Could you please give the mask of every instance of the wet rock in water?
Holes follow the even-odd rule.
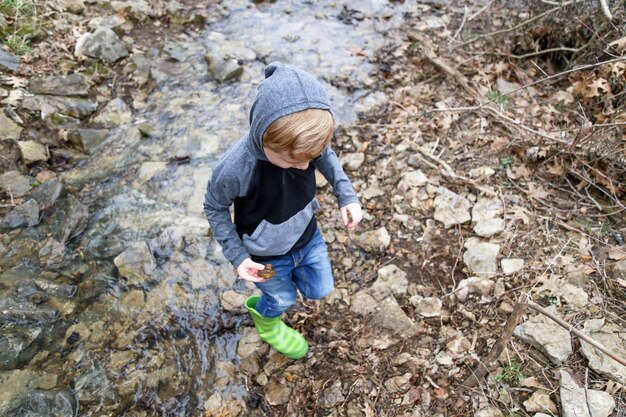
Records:
[[[0,175],[0,191],[10,194],[14,197],[22,197],[30,191],[35,180],[34,178],[26,175],[24,175],[17,171],[9,171]]]
[[[93,120],[94,123],[98,123],[109,128],[130,123],[132,119],[132,112],[128,106],[121,98],[117,97],[111,101],[97,114]]]
[[[626,335],[622,327],[606,322],[606,318],[588,320],[584,323],[583,332],[622,358],[626,357]],[[589,366],[597,372],[606,376],[618,382],[623,385],[626,385],[626,367],[598,350],[587,342],[581,340],[581,353],[589,360]]]
[[[75,74],[56,76],[38,76],[32,77],[29,81],[29,92],[36,94],[41,94],[61,96],[89,96],[89,84],[85,77],[77,73],[73,73]]]
[[[0,322],[4,322],[24,324],[43,324],[56,322],[59,318],[59,310],[52,308],[39,308],[31,302],[12,298],[0,299]]]
[[[85,5],[83,0],[57,0],[57,4],[61,9],[71,13],[78,14],[82,14],[85,9]]]
[[[459,282],[456,293],[457,298],[461,302],[465,302],[470,294],[480,294],[484,296],[489,295],[495,286],[495,282],[487,278],[474,277],[470,277]]]
[[[18,141],[18,146],[20,150],[23,161],[25,165],[29,165],[36,162],[42,161],[46,161],[49,157],[48,151],[46,146],[38,142],[34,141]]]
[[[385,386],[390,393],[406,392],[410,386],[410,381],[412,377],[412,373],[405,373],[404,375],[396,376],[389,379],[384,382]]]
[[[154,177],[165,170],[167,167],[167,163],[159,161],[150,161],[142,163],[137,173],[137,177],[138,183],[142,184],[147,182]]]
[[[502,270],[505,275],[511,275],[519,271],[523,268],[524,264],[524,259],[510,258],[512,259],[502,259],[501,264]]]
[[[249,356],[258,350],[262,346],[263,342],[258,335],[254,327],[244,327],[242,336],[238,343],[237,350],[237,354],[243,358],[245,358]]]
[[[242,311],[244,303],[247,297],[246,295],[242,294],[236,292],[231,290],[227,290],[222,294],[221,299],[222,308],[227,311]]]
[[[0,50],[0,69],[5,70],[11,71],[15,71],[18,69],[20,62],[20,58],[17,56],[9,53],[1,49]]]
[[[77,375],[74,380],[74,389],[81,403],[92,404],[97,404],[101,403],[108,404],[113,404],[118,400],[115,392],[104,368],[104,365],[95,360],[86,357],[83,362],[77,368]]]
[[[615,407],[615,401],[611,395],[606,392],[579,387],[578,385],[567,371],[561,370],[560,386],[561,408],[561,413],[562,417],[608,417],[612,412]]]
[[[515,328],[513,334],[520,339],[543,352],[554,364],[559,365],[569,357],[572,353],[572,347],[571,336],[567,329],[565,329],[544,315],[538,314]],[[547,309],[558,316],[555,306],[552,306]]]
[[[435,210],[434,215],[434,219],[443,223],[446,228],[450,227],[457,224],[462,224],[470,220],[469,210],[472,204],[467,199],[441,186],[438,191],[438,195],[434,201],[434,206]]]
[[[60,199],[50,210],[50,215],[45,221],[45,226],[54,239],[58,242],[64,244],[81,233],[87,224],[89,215],[88,208],[72,195],[70,193],[67,197]]]
[[[488,406],[479,410],[474,413],[474,417],[504,417],[504,414],[496,407],[492,406]]]
[[[113,63],[124,57],[128,56],[128,52],[126,46],[112,30],[104,27],[100,27],[93,33],[88,33],[84,34],[77,40],[74,53],[75,56],[87,56],[104,60],[109,63]]]
[[[480,223],[487,220],[496,218],[502,215],[504,211],[503,203],[499,200],[494,198],[479,198],[472,208],[472,223]]]
[[[30,392],[37,389],[51,389],[55,387],[57,383],[57,376],[53,374],[28,370],[14,370],[6,372],[0,372],[0,401],[0,415],[5,416],[16,416],[20,414],[9,414],[9,411],[19,407],[28,397]]]
[[[114,259],[114,263],[118,269],[119,274],[123,277],[127,278],[129,285],[140,285],[147,281],[151,280],[152,275],[156,268],[156,264],[152,254],[146,242],[135,242],[129,246],[126,250]]]
[[[42,334],[42,328],[38,327],[23,327],[11,324],[3,327],[0,337],[0,371],[14,369],[22,366],[35,356],[39,348],[38,343]]]
[[[217,53],[213,53],[205,55],[205,59],[208,65],[209,72],[215,81],[220,83],[239,78],[243,73],[244,68],[236,59],[228,57],[224,57]]]
[[[418,314],[423,317],[440,317],[442,313],[442,302],[439,298],[433,297],[427,297],[425,298],[418,295],[410,297],[410,302],[415,307]]]
[[[476,224],[473,229],[475,233],[479,236],[484,237],[490,237],[500,233],[505,230],[505,221],[500,218],[495,218],[489,219]]]
[[[406,273],[393,264],[392,264],[381,267],[378,271],[378,278],[367,291],[370,294],[377,300],[381,300],[392,294],[395,295],[401,295],[406,294],[408,286],[408,281],[406,277]]]
[[[218,416],[220,415],[238,417],[246,410],[245,404],[239,400],[224,400],[220,393],[213,393],[204,404],[204,411],[207,416]]]
[[[548,412],[553,415],[557,414],[558,410],[554,402],[551,400],[548,392],[540,390],[535,391],[529,399],[523,402],[524,407],[528,413],[535,412]]]
[[[328,409],[335,407],[345,401],[345,398],[343,394],[341,380],[338,380],[333,383],[333,385],[327,388],[323,391],[319,400],[320,407]]]
[[[109,130],[107,129],[69,129],[67,132],[67,137],[69,141],[82,151],[92,155],[102,144],[108,136]]]
[[[0,230],[7,230],[17,228],[23,226],[31,227],[37,225],[39,222],[39,205],[34,199],[30,199],[15,208],[4,217],[0,223]]]
[[[0,111],[0,140],[10,139],[17,140],[19,139],[23,128],[8,117],[3,113],[5,112]]]
[[[292,389],[291,385],[275,382],[270,382],[265,389],[265,397],[268,404],[275,406],[285,404],[289,401],[291,395]]]
[[[68,97],[40,95],[29,95],[24,97],[22,104],[23,109],[33,112],[40,112],[42,119],[48,119],[56,113],[66,116],[80,119],[90,115],[96,111],[98,107],[98,102],[92,102],[87,99]]]
[[[62,183],[56,180],[51,180],[42,183],[38,186],[30,193],[29,197],[37,201],[40,211],[44,211],[52,207],[57,200],[61,194],[63,187]]]
[[[11,411],[12,415],[24,417],[74,417],[78,415],[79,407],[78,399],[72,390],[36,390],[29,393],[19,406],[15,409]]]
[[[145,85],[151,78],[151,67],[150,63],[143,53],[138,52],[134,52],[130,59],[131,70],[132,74],[132,79],[137,82],[138,85],[141,86]]]
[[[385,227],[381,227],[381,228],[365,232],[357,236],[357,241],[365,250],[370,251],[381,251],[389,247],[391,242],[391,238],[388,232]]]
[[[365,160],[365,154],[361,152],[356,153],[346,153],[341,156],[341,163],[344,168],[351,171],[358,170],[363,164]]]
[[[397,302],[394,297],[388,297],[379,304],[371,315],[365,327],[363,335],[357,342],[357,345],[361,347],[372,347],[378,349],[385,349],[407,338],[417,335],[422,332],[422,328],[407,316]]]
[[[401,179],[398,184],[398,192],[403,193],[410,189],[423,186],[428,183],[428,178],[420,169],[415,171],[410,171],[403,174]]]
[[[481,278],[488,278],[497,274],[497,257],[500,249],[500,245],[491,243],[486,243],[479,240],[470,238],[466,241],[465,246],[466,250],[463,256],[463,261],[471,273]]]

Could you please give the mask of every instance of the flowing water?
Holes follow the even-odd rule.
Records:
[[[339,124],[348,125],[385,98],[376,91],[374,53],[383,46],[402,42],[391,37],[391,30],[401,24],[405,13],[416,13],[414,2],[346,1],[329,2],[282,1],[258,6],[246,1],[232,1],[211,11],[214,21],[204,33],[181,33],[167,40],[165,51],[148,51],[156,88],[146,97],[136,96],[132,124],[115,130],[98,153],[83,165],[63,174],[64,186],[88,208],[88,215],[81,215],[84,206],[70,198],[63,199],[65,207],[56,210],[49,220],[3,244],[12,248],[14,256],[26,256],[51,234],[64,232],[69,241],[64,261],[48,265],[35,257],[18,262],[1,261],[0,290],[6,299],[29,293],[29,305],[36,307],[25,320],[15,320],[3,327],[13,346],[21,342],[20,356],[4,379],[16,383],[16,395],[35,385],[51,390],[72,390],[80,401],[80,415],[134,415],[199,416],[208,397],[218,392],[225,401],[248,398],[236,351],[245,315],[224,310],[221,296],[227,289],[250,295],[255,288],[238,279],[211,237],[201,205],[213,161],[246,131],[248,113],[256,86],[262,79],[264,65],[275,60],[295,64],[321,78],[331,96]],[[213,80],[204,57],[207,51],[235,57],[243,66],[242,76],[220,84]],[[72,230],[83,230],[72,240]]]

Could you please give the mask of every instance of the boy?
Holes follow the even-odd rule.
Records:
[[[338,200],[343,224],[349,228],[355,227],[362,218],[361,206],[350,182],[344,173],[337,157],[330,147],[334,126],[329,99],[320,83],[309,74],[290,65],[272,63],[265,68],[265,79],[259,86],[250,114],[250,132],[230,148],[215,166],[205,194],[204,208],[215,238],[221,245],[225,256],[236,268],[240,278],[254,282],[263,295],[248,298],[245,303],[261,339],[289,358],[298,359],[308,352],[308,344],[302,335],[282,322],[279,316],[296,301],[298,289],[307,299],[321,299],[333,290],[333,277],[326,246],[317,227],[314,212],[320,207],[315,198],[316,187],[315,169],[319,170],[330,183]],[[270,278],[262,278],[265,264],[269,264],[276,275]],[[234,224],[231,220],[229,209],[234,203]]]

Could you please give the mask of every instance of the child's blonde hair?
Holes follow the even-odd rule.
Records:
[[[286,152],[292,158],[300,160],[311,160],[319,157],[323,150],[330,141],[332,137],[334,128],[334,120],[332,115],[329,111],[320,109],[308,109],[281,117],[270,124],[263,136],[263,145],[276,152]]]

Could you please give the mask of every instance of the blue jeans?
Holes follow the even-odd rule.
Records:
[[[318,228],[310,241],[304,247],[263,263],[271,263],[275,272],[275,276],[263,282],[254,283],[263,292],[255,308],[258,313],[267,318],[278,317],[292,305],[294,304],[297,298],[297,289],[306,299],[321,299],[332,291],[334,284],[332,272],[326,245]]]

